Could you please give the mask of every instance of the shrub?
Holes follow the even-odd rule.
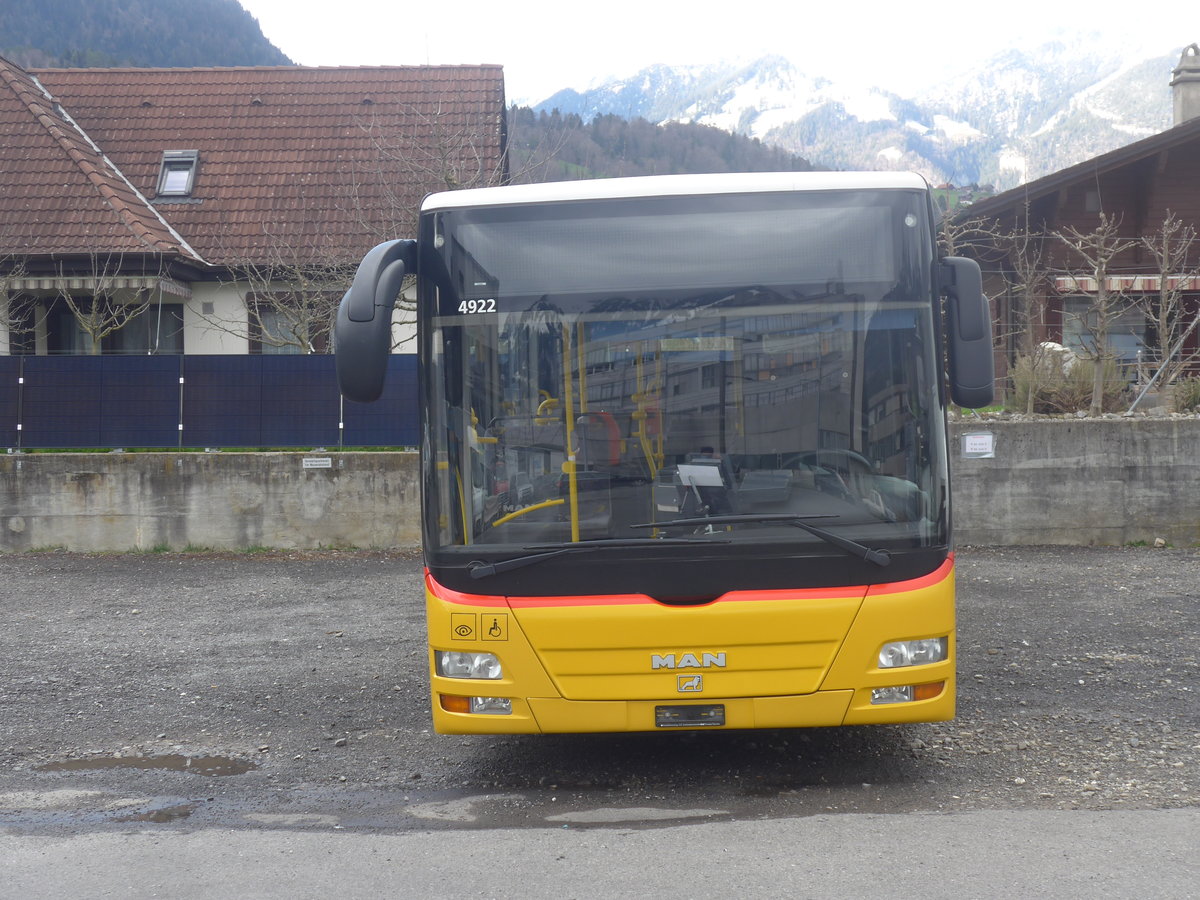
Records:
[[[1011,371],[1013,390],[1011,408],[1020,412],[1028,410],[1029,391],[1033,391],[1033,413],[1060,414],[1090,409],[1095,365],[1104,365],[1104,383],[1102,411],[1111,412],[1121,411],[1127,386],[1114,359],[1099,361],[1076,359],[1064,366],[1058,356],[1044,355],[1036,362],[1028,356],[1019,356]]]
[[[1172,397],[1172,407],[1175,412],[1182,413],[1196,411],[1200,412],[1200,377],[1192,377],[1178,380],[1174,383]]]

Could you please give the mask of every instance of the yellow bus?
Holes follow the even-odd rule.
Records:
[[[435,194],[423,201],[417,239],[379,245],[365,257],[339,311],[336,335],[338,377],[345,397],[366,402],[381,392],[396,294],[415,275],[420,371],[422,512],[433,725],[441,733],[525,733],[775,728],[951,719],[955,705],[955,616],[945,409],[948,400],[973,408],[992,401],[991,325],[977,265],[966,259],[937,257],[930,189],[920,176],[894,173],[789,173],[635,178],[488,188]]]

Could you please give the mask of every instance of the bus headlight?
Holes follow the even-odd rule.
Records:
[[[437,675],[450,678],[495,680],[503,677],[501,664],[497,657],[490,653],[455,651],[436,651],[435,656]]]
[[[885,644],[879,653],[878,664],[879,668],[896,668],[928,664],[947,660],[948,650],[948,637],[938,638],[891,642]]]
[[[871,703],[877,705],[909,702],[933,699],[941,695],[945,688],[945,681],[935,683],[878,688],[872,690]]]
[[[474,697],[439,694],[441,708],[449,712],[491,715],[512,715],[512,700],[508,698],[484,697]]]

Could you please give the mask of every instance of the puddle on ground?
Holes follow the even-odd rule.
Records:
[[[51,763],[38,767],[37,771],[51,772],[60,771],[87,771],[105,769],[158,769],[182,772],[205,776],[225,776],[242,774],[255,768],[255,764],[249,761],[217,756],[187,756],[179,754],[136,757],[130,756],[96,757],[73,759]]]
[[[198,808],[199,804],[193,802],[160,808],[134,815],[120,818],[115,821],[124,823],[144,822],[164,824],[186,818]]]

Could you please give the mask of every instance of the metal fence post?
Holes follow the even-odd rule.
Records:
[[[178,448],[182,450],[183,442],[183,436],[184,426],[183,422],[184,406],[184,387],[185,383],[184,368],[184,356],[181,352],[179,356],[179,392],[177,421],[178,427]]]
[[[24,389],[24,378],[25,356],[21,355],[19,363],[18,376],[18,392],[16,424],[17,440],[17,451],[23,450],[23,411]]]

